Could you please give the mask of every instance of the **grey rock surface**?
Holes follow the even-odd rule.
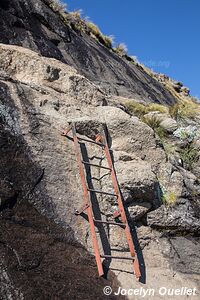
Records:
[[[151,210],[152,206],[152,204],[148,202],[136,202],[131,205],[127,207],[129,208],[128,209],[130,217],[131,220],[135,221],[139,220],[144,216]]]
[[[167,231],[176,233],[180,232],[185,233],[199,234],[200,226],[200,219],[199,200],[194,201],[190,201],[187,199],[179,199],[175,204],[170,207],[162,206],[156,210],[148,213],[147,216],[147,224],[153,228],[162,229]]]
[[[0,29],[1,27],[0,40],[1,43],[16,45],[25,47],[35,51],[46,57],[52,57],[62,61],[76,68],[78,72],[97,84],[101,85],[104,90],[109,93],[131,98],[138,98],[148,101],[166,103],[173,103],[177,100],[159,82],[154,79],[141,68],[119,57],[114,53],[99,43],[94,39],[83,33],[78,33],[62,22],[60,18],[41,0],[32,0],[28,1],[20,0],[7,0],[5,6],[3,3],[0,7]]]
[[[174,119],[170,118],[165,118],[160,124],[161,127],[165,130],[170,133],[172,133],[178,128],[178,124],[177,123]]]
[[[161,238],[162,251],[164,255],[164,256],[170,259],[172,264],[176,265],[176,270],[186,274],[189,274],[194,273],[198,274],[200,273],[199,268],[199,261],[200,245],[199,240],[198,238],[184,237],[174,237],[170,239],[168,238],[163,238],[165,237]]]
[[[50,238],[46,232],[35,231],[31,229],[31,234],[40,246],[48,248],[50,242],[50,257],[45,266],[60,263],[64,269],[65,254],[59,262],[54,259],[57,249],[61,254],[66,252],[63,230],[70,242],[74,238],[92,253],[92,246],[87,218],[76,217],[73,212],[82,205],[82,197],[80,177],[72,142],[61,135],[61,131],[72,121],[76,122],[78,132],[81,136],[94,139],[97,133],[106,125],[108,141],[131,226],[136,225],[136,231],[132,231],[134,239],[140,241],[147,261],[147,287],[162,285],[168,280],[176,286],[186,281],[180,266],[186,255],[182,248],[188,249],[192,246],[191,254],[199,249],[196,240],[184,238],[175,242],[177,234],[199,235],[199,192],[198,171],[196,175],[182,168],[178,163],[169,162],[161,142],[150,127],[137,118],[129,115],[113,94],[127,97],[168,104],[176,101],[165,88],[138,66],[129,64],[85,34],[81,35],[61,23],[59,17],[40,0],[32,1],[13,0],[0,2],[0,28],[0,84],[0,161],[1,165],[0,174],[2,221],[10,233],[14,222],[16,240],[22,236],[28,260],[24,266],[29,266],[31,243],[27,238],[27,230],[37,225],[34,221],[36,216],[52,220],[53,224],[63,229],[62,233],[56,231],[55,240]],[[124,237],[124,231],[121,227],[108,226],[98,229],[98,238],[104,241],[101,251],[110,251],[113,246],[118,254],[127,256],[127,243]],[[95,217],[107,221],[117,209],[116,200],[105,197],[90,195],[95,209]],[[111,190],[111,179],[104,172],[88,167],[87,172],[87,182],[91,185],[91,178],[95,179],[92,183],[94,188]],[[84,158],[100,165],[106,165],[102,149],[92,145],[87,145],[83,143],[81,147]],[[125,265],[129,271],[123,269],[123,263],[114,263],[114,271],[124,288],[133,283],[131,265]],[[163,185],[169,193],[173,192],[177,200],[173,205],[161,205],[162,191],[159,185]],[[172,258],[165,250],[170,248],[172,242],[183,258],[177,264],[169,263]],[[161,240],[155,229],[175,237],[173,241],[167,240],[166,249],[161,244]],[[35,247],[33,253],[37,259],[30,264],[38,271],[37,262],[45,249]],[[190,284],[196,283],[196,271],[200,260],[196,254],[196,265],[191,269]],[[11,282],[4,277],[8,263],[4,262],[0,276],[9,287]],[[138,245],[138,252],[144,276],[145,268],[141,251]],[[20,202],[25,198],[25,208],[20,216]],[[2,230],[2,236],[10,243],[10,235],[3,235],[7,231]],[[54,229],[48,221],[44,221],[50,231]],[[10,274],[11,278],[17,278],[9,269],[6,274]],[[5,253],[4,244],[0,243],[3,256]],[[16,266],[16,259],[14,255],[11,266]],[[176,267],[178,271],[177,278],[173,273]],[[156,260],[147,259],[155,255]],[[98,285],[99,292],[103,280]],[[191,261],[187,260],[186,268]],[[85,264],[91,263],[89,258]],[[91,277],[96,278],[93,271]],[[18,289],[16,283],[15,294]],[[66,270],[62,269],[64,275]]]

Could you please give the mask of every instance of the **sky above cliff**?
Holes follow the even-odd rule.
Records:
[[[137,56],[139,61],[155,71],[166,74],[175,79],[181,81],[190,88],[192,95],[200,98],[200,0],[169,0],[165,1],[155,0],[95,0],[66,0],[69,10],[83,9],[83,16],[88,16],[92,22],[98,25],[103,33],[107,35],[114,35],[116,43],[126,43],[129,55]]]

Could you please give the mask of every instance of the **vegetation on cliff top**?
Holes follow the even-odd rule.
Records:
[[[69,26],[74,30],[81,33],[85,33],[87,34],[112,51],[118,55],[119,56],[124,58],[128,61],[132,63],[137,63],[136,59],[128,54],[128,50],[125,44],[121,43],[117,45],[114,47],[113,39],[114,41],[114,39],[112,35],[110,36],[103,34],[97,25],[90,21],[86,18],[82,17],[81,12],[81,10],[74,11],[70,12],[67,11],[67,5],[62,2],[59,0],[44,0],[44,1],[54,12],[58,14],[61,19],[64,23],[65,24]]]
[[[108,36],[102,33],[98,26],[86,18],[82,17],[81,10],[71,12],[67,11],[67,5],[59,0],[43,0],[55,13],[59,15],[63,23],[71,27],[72,29],[81,34],[85,33],[93,38],[106,47],[111,51],[120,57],[126,59],[127,61],[136,65],[143,69],[148,75],[160,82],[159,76],[165,78],[163,82],[161,82],[165,87],[178,101],[181,101],[186,97],[180,93],[182,92],[176,90],[174,83],[175,81],[162,74],[158,74],[153,71],[137,61],[135,57],[128,54],[128,50],[125,44],[121,43],[114,45],[112,36]],[[189,102],[187,106],[185,102],[173,107],[169,112],[174,118],[176,115],[182,117],[195,117],[197,112],[199,114],[199,106],[196,105],[195,101],[191,102],[193,98],[189,96],[189,89],[185,88],[188,90],[188,96]],[[183,86],[180,82],[181,86]]]
[[[92,22],[87,20],[87,18],[83,18],[81,15],[81,10],[70,12],[67,11],[67,5],[58,0],[44,0],[47,5],[56,13],[57,13],[63,22],[68,25],[73,29],[80,32],[85,33],[96,39],[99,42],[108,48],[111,49],[113,48],[113,40],[112,36],[108,36],[103,34],[100,30],[99,27]]]

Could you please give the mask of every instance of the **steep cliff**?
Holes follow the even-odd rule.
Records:
[[[25,47],[35,51],[46,57],[52,57],[62,61],[76,68],[78,72],[102,87],[107,92],[114,94],[131,98],[141,99],[147,101],[162,103],[175,103],[175,98],[162,85],[148,74],[139,66],[119,57],[107,48],[86,34],[78,32],[72,29],[67,25],[63,23],[58,14],[52,11],[50,7],[45,3],[49,2],[40,0],[32,1],[7,0],[0,3],[1,30],[0,37],[0,43],[12,44]]]

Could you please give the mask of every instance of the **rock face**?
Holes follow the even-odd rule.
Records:
[[[143,248],[149,245],[155,234],[149,233],[147,225],[153,228],[168,230],[172,233],[178,231],[197,235],[199,228],[199,221],[197,213],[198,202],[194,207],[189,200],[185,199],[173,208],[161,206],[160,197],[159,177],[161,182],[170,189],[178,190],[177,198],[184,194],[184,188],[193,190],[194,186],[198,187],[193,176],[185,170],[174,170],[172,165],[166,161],[166,155],[153,130],[136,117],[132,117],[119,108],[107,105],[108,95],[103,92],[95,85],[83,76],[78,74],[76,70],[54,59],[45,58],[27,49],[15,46],[0,45],[1,60],[0,85],[1,139],[1,209],[5,210],[6,217],[16,224],[15,208],[17,204],[28,200],[42,214],[64,227],[64,232],[69,232],[91,252],[93,252],[89,231],[88,223],[83,217],[77,218],[74,214],[75,210],[81,206],[82,196],[76,160],[71,141],[61,137],[60,130],[67,127],[69,121],[75,121],[78,133],[89,138],[94,138],[106,123],[108,136],[108,142],[111,149],[115,167],[130,223],[138,225],[139,239]],[[108,228],[100,229],[98,236],[105,243],[101,250],[109,254],[112,248],[123,252],[128,250],[127,243],[124,237],[124,229],[113,226]],[[93,169],[89,169],[88,183],[97,189],[103,188],[111,192],[111,180],[104,172]],[[112,198],[104,197],[98,197],[99,207],[96,211],[96,218],[100,217],[104,220],[110,220],[112,213],[117,209],[116,204]],[[94,146],[82,145],[84,160],[91,159],[93,163],[106,165],[101,148]],[[20,289],[20,281],[16,281],[10,292],[26,298],[27,293],[32,294],[32,284],[30,279],[24,289]],[[3,279],[5,291],[5,276],[11,278],[15,276],[12,270],[7,268],[7,261],[3,261],[2,269]],[[41,255],[36,255],[36,268]],[[126,277],[120,277],[123,285],[126,281]],[[91,182],[90,176],[99,180]],[[30,242],[26,241],[28,254]],[[29,257],[27,257],[26,268],[29,263]],[[56,247],[51,251],[58,251]],[[30,284],[30,293],[27,289]],[[53,261],[56,267],[57,261]],[[45,294],[41,289],[41,295]],[[66,242],[64,248],[67,250]],[[109,240],[105,240],[106,235]]]
[[[130,98],[136,98],[148,101],[168,103],[172,103],[176,101],[174,97],[158,82],[150,76],[141,68],[127,61],[122,59],[105,47],[101,45],[87,35],[78,33],[62,22],[58,16],[41,0],[7,0],[5,4],[1,3],[0,8],[0,26],[1,30],[0,37],[0,43],[13,44],[25,47],[35,51],[46,57],[53,57],[74,67],[82,74],[95,83],[100,85],[105,91]]]
[[[178,151],[169,157],[159,137],[154,130],[138,118],[128,114],[116,94],[157,102],[158,95],[160,102],[171,103],[175,100],[165,89],[136,65],[131,65],[85,34],[80,35],[62,23],[59,17],[42,1],[18,1],[1,1],[0,6],[1,17],[0,46],[0,216],[1,223],[0,238],[0,254],[3,259],[0,265],[0,290],[4,299],[44,299],[69,297],[79,299],[73,292],[80,288],[84,291],[83,278],[87,277],[86,286],[88,293],[79,293],[81,299],[104,299],[102,292],[103,286],[112,284],[114,288],[119,285],[129,288],[126,284],[131,284],[133,280],[131,264],[105,261],[105,269],[111,267],[120,280],[118,284],[110,271],[107,280],[97,278],[96,266],[94,262],[93,251],[87,218],[75,216],[74,212],[82,206],[82,194],[80,178],[72,141],[61,136],[61,131],[68,127],[69,122],[75,121],[78,135],[92,139],[104,128],[106,133],[115,169],[140,263],[142,274],[141,281],[151,288],[156,279],[162,286],[168,278],[176,287],[185,280],[180,267],[181,261],[177,263],[178,277],[174,279],[171,269],[172,259],[166,249],[171,249],[174,240],[178,241],[177,233],[183,235],[188,234],[190,238],[181,237],[181,244],[187,249],[192,246],[198,250],[200,193],[198,177],[188,170],[184,169]],[[99,242],[103,241],[101,251],[109,255],[112,249],[118,255],[127,256],[127,243],[124,237],[124,229],[119,226],[96,226]],[[110,221],[117,208],[116,198],[91,194],[96,219],[100,218],[104,221]],[[105,169],[93,168],[86,165],[86,179],[90,188],[113,192],[110,175]],[[83,160],[101,166],[107,166],[103,149],[93,144],[81,143]],[[173,141],[173,132],[178,123],[166,115],[161,124]],[[147,262],[147,278],[145,282],[145,267],[141,247],[147,258],[155,254],[159,260]],[[118,85],[116,79],[125,81],[125,85]],[[197,282],[192,273],[189,283]],[[185,257],[182,249],[178,249],[178,253]],[[161,230],[162,239],[155,229]],[[190,271],[196,273],[197,266]],[[200,259],[196,255],[197,265]],[[114,299],[113,295],[107,299]],[[171,243],[171,234],[174,239]]]
[[[108,284],[117,289],[117,283],[112,276],[107,280],[102,278],[98,278],[95,261],[87,251],[81,245],[76,242],[70,229],[64,231],[57,225],[39,214],[32,205],[28,204],[24,199],[11,211],[3,214],[0,218],[1,223],[0,236],[1,237],[0,248],[1,261],[0,268],[0,294],[2,300],[13,299],[19,300],[24,299],[57,299],[92,299],[93,297],[100,299],[104,299],[103,288]],[[117,299],[114,295],[109,299]]]
[[[175,232],[192,233],[198,235],[200,228],[200,222],[199,218],[200,216],[200,212],[198,202],[192,202],[186,199],[181,199],[176,202],[175,206],[166,208],[165,206],[162,206],[155,211],[148,213],[147,220],[148,225],[152,227],[161,229],[168,230],[172,233]]]
[[[149,201],[150,203],[153,202],[155,196],[156,184],[157,180],[155,174],[152,172],[151,167],[148,163],[138,159],[138,162],[132,161],[125,162],[121,161],[116,162],[115,167],[117,174],[121,189],[123,193],[125,202],[127,203],[131,203],[137,200]]]
[[[16,197],[17,199],[17,194],[14,190],[12,184],[12,183],[7,180],[1,180],[0,183],[1,190],[0,195],[0,208],[2,209],[6,207],[12,207],[15,203]]]

